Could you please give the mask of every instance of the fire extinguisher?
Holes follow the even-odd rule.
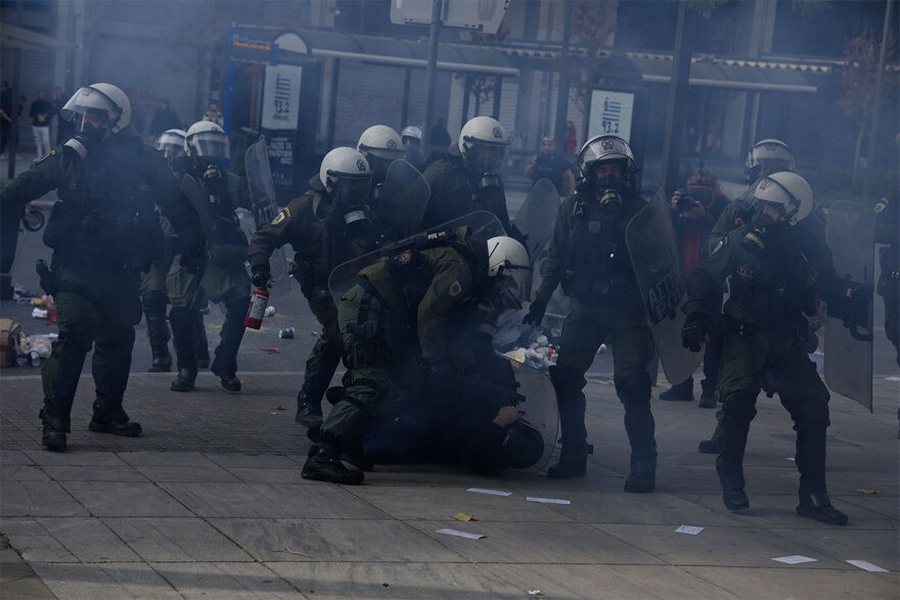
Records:
[[[245,318],[244,324],[246,328],[257,330],[261,328],[263,318],[266,310],[270,295],[266,287],[252,287],[251,297],[247,314]]]

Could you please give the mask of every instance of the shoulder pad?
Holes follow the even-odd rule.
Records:
[[[766,246],[764,239],[756,230],[751,229],[744,234],[743,241],[744,245],[756,250],[763,251],[765,250]]]
[[[87,157],[88,153],[87,149],[79,140],[72,138],[63,143],[63,147],[71,149],[73,151],[83,160]],[[50,156],[54,156],[56,153],[56,149],[53,149],[43,160]]]

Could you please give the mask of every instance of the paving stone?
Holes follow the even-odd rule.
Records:
[[[143,466],[138,468],[141,474],[148,479],[155,482],[193,482],[197,483],[206,482],[238,482],[239,478],[220,467],[213,465],[209,466]]]
[[[7,546],[0,551],[0,585],[32,576],[34,572],[29,565],[23,561],[13,548]]]
[[[147,478],[135,469],[126,466],[106,466],[102,467],[90,466],[42,466],[43,471],[56,481],[130,482],[148,482]]]
[[[857,495],[853,496],[838,496],[835,501],[843,502],[851,506],[856,506],[866,510],[876,512],[890,519],[896,524],[900,519],[900,499],[896,496],[879,495],[875,496],[864,496]]]
[[[103,598],[137,598],[150,600],[161,599],[181,599],[180,595],[148,565],[141,563],[68,564],[35,562],[32,566],[54,594],[67,600],[95,600]]]
[[[458,554],[444,547],[441,543],[400,521],[390,520],[312,519],[305,520],[211,519],[210,523],[260,561],[379,561],[454,562],[462,560]]]
[[[549,523],[461,522],[449,519],[441,521],[417,521],[410,524],[448,548],[462,555],[465,559],[479,563],[552,563],[591,564],[658,564],[659,560],[633,546],[603,532],[580,523]],[[436,533],[437,529],[448,528],[487,535],[486,538],[475,541]]]
[[[292,468],[280,469],[231,467],[226,469],[240,480],[247,483],[303,484],[317,485],[317,483],[306,480],[301,477],[301,466],[296,466]]]
[[[481,565],[450,563],[446,564],[375,562],[346,563],[338,562],[316,563],[296,563],[265,563],[273,570],[310,598],[337,600],[352,598],[404,600],[474,599],[495,598],[520,599],[527,596],[522,589],[494,576]]]
[[[189,563],[170,563],[150,563],[155,571],[164,578],[181,594],[188,599],[242,600],[247,599],[274,600],[293,600],[304,597],[285,580],[265,566],[257,563],[223,563],[205,562],[201,564]]]
[[[896,531],[890,530],[885,531],[855,530],[823,524],[818,528],[813,530],[780,528],[776,531],[777,535],[814,549],[818,553],[840,562],[848,560],[867,560],[891,571],[900,572],[900,539]]]
[[[855,598],[880,599],[897,598],[900,587],[900,576],[896,573],[870,573],[858,571],[833,571],[825,569],[807,568],[810,563],[794,566],[756,569],[697,567],[686,567],[685,570],[742,598],[790,598],[794,600],[815,600],[843,598]]]
[[[468,492],[462,487],[452,488],[396,486],[372,485],[347,490],[354,495],[379,508],[391,516],[405,520],[439,520],[451,518],[457,513],[462,512],[475,515],[481,521],[561,522],[573,520],[547,505],[526,502],[524,495],[518,494],[507,497],[494,496]]]
[[[0,455],[0,464],[4,467],[8,465],[32,465],[36,464],[30,457],[29,455],[22,451],[18,450],[8,450],[4,448],[3,452]],[[6,438],[2,437],[3,441],[5,442]]]
[[[665,565],[640,566],[624,565],[493,564],[483,566],[498,576],[519,586],[523,591],[540,590],[543,598],[614,598],[618,600],[653,600],[700,599],[719,600],[738,597],[721,588],[676,567]]]
[[[28,464],[9,464],[3,465],[0,469],[0,482],[13,481],[50,481],[51,477],[43,470],[39,466]]]
[[[340,487],[329,484],[311,485],[222,483],[196,484],[192,483],[165,483],[160,485],[199,517],[215,517],[318,518],[382,518],[385,514],[360,500]]]
[[[145,561],[183,562],[246,561],[251,560],[250,556],[206,522],[197,518],[104,518],[106,525]]]
[[[122,460],[135,467],[155,467],[164,466],[187,467],[210,467],[215,465],[205,455],[199,452],[183,451],[134,451],[132,452],[123,452],[118,455]]]
[[[280,468],[296,468],[297,462],[286,456],[270,455],[225,454],[213,454],[211,453],[206,455],[211,461],[223,467],[228,468],[236,467],[243,468],[261,468],[265,469]]]
[[[26,561],[33,562],[79,562],[77,557],[65,547],[47,529],[44,525],[29,517],[30,518],[5,518],[0,521],[0,529],[8,536],[10,545],[17,550]]]
[[[620,492],[608,493],[596,493],[575,491],[558,497],[570,500],[571,505],[553,505],[552,509],[579,522],[590,523],[622,523],[671,524],[676,526],[682,524],[721,525],[731,525],[734,521],[730,515],[719,514],[699,504],[674,495],[657,491],[651,494],[628,494]]]
[[[133,516],[137,517],[150,516],[192,516],[190,512],[153,483],[127,482],[105,482],[99,483],[80,481],[61,484],[95,516]]]
[[[0,595],[4,598],[8,598],[20,600],[57,600],[57,596],[53,594],[42,580],[35,574],[32,576],[0,584]]]
[[[122,540],[99,519],[95,518],[42,518],[37,520],[38,524],[44,527],[48,533],[56,539],[76,557],[82,562],[130,562],[140,560],[138,556],[128,548]]]
[[[46,481],[5,481],[0,488],[0,516],[86,516],[89,512],[58,483]]]
[[[82,451],[50,452],[39,450],[27,451],[27,454],[34,464],[45,466],[78,466],[101,467],[128,467],[115,453],[102,451]]]
[[[844,568],[848,566],[818,553],[812,547],[773,534],[769,531],[747,528],[707,527],[698,535],[677,534],[674,526],[642,525],[591,524],[591,528],[596,528],[654,557],[664,563],[678,566],[687,565],[706,565],[760,567],[771,566],[772,558],[799,554],[818,559],[817,563],[810,563],[816,568]]]

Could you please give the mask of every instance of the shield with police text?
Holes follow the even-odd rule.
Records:
[[[632,218],[626,229],[626,242],[663,370],[669,382],[673,384],[680,383],[692,375],[702,361],[703,354],[691,352],[682,346],[681,331],[686,317],[680,309],[686,298],[686,282],[681,266],[669,203],[664,198],[662,189],[658,189],[647,205]]]
[[[870,301],[869,305],[841,311],[840,316],[832,316],[839,311],[829,310],[825,324],[824,367],[825,382],[830,389],[855,401],[873,411],[873,307]],[[857,284],[874,286],[874,251],[875,211],[861,203],[843,201],[833,204],[827,215],[827,242],[831,251],[836,275]]]
[[[248,147],[245,156],[245,171],[253,208],[253,221],[257,229],[261,228],[275,220],[279,213],[266,143],[264,137],[260,136],[259,140]],[[284,247],[275,249],[269,260],[272,275],[271,292],[274,297],[280,297],[286,295],[290,290],[288,266]],[[244,218],[241,224],[249,225]]]
[[[399,241],[339,265],[332,270],[329,279],[329,287],[336,304],[340,304],[340,299],[356,282],[360,271],[382,259],[394,256],[407,249],[439,242],[440,237],[452,235],[461,227],[468,227],[472,237],[484,241],[492,237],[506,235],[504,228],[495,215],[486,211],[476,211]]]
[[[519,394],[523,397],[517,406],[522,413],[522,421],[537,431],[543,440],[543,451],[539,460],[533,464],[523,469],[534,473],[545,471],[551,461],[556,446],[559,424],[559,416],[554,388],[547,374],[526,364],[514,361],[503,356],[504,360],[509,360],[516,378]]]
[[[383,185],[375,190],[377,195],[374,208],[379,217],[396,232],[398,237],[406,237],[418,231],[431,193],[430,186],[421,173],[410,163],[403,159],[397,159],[390,163]]]
[[[535,183],[516,215],[513,224],[521,233],[533,267],[536,264],[551,236],[560,204],[560,198],[555,186],[549,179],[542,178]],[[537,271],[533,269],[525,289],[521,290],[521,298],[525,301],[531,301]]]

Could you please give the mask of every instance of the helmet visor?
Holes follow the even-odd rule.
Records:
[[[184,155],[184,138],[180,136],[169,133],[163,133],[160,137],[156,145],[156,149],[164,153],[165,157],[170,160],[178,157]]]
[[[198,156],[220,159],[230,159],[229,139],[219,132],[199,132],[189,137],[188,143],[193,149],[195,155]]]
[[[507,145],[491,145],[474,142],[471,149],[467,153],[466,159],[475,170],[482,173],[501,173],[504,164],[507,150]]]
[[[122,115],[122,110],[107,96],[101,92],[91,87],[82,87],[72,96],[60,110],[60,116],[67,121],[77,122],[89,113],[106,125],[108,125]]]
[[[334,174],[333,177],[330,191],[335,198],[337,203],[343,206],[358,206],[365,205],[369,197],[372,180],[372,175],[358,176],[349,176],[341,174]]]

